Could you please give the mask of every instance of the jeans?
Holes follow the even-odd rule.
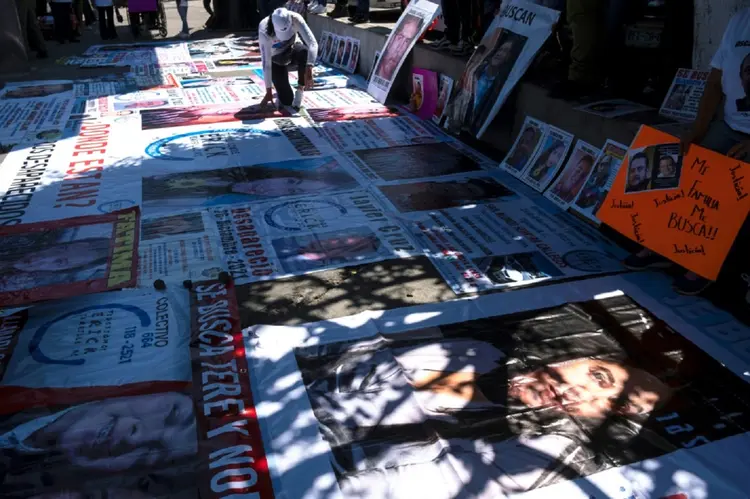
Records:
[[[189,29],[187,20],[188,6],[188,0],[177,0],[177,7],[178,13],[182,21],[182,33],[188,33]]]
[[[38,21],[33,8],[32,0],[16,0],[17,11],[22,35],[26,43],[27,49],[33,50],[42,53],[46,52],[45,42],[39,26]]]
[[[54,20],[54,32],[56,40],[61,43],[75,38],[71,21],[72,7],[71,3],[51,2],[50,6]]]
[[[114,9],[112,5],[108,7],[97,7],[99,19],[100,36],[102,40],[107,40],[116,38],[117,36],[114,23]]]
[[[288,106],[293,103],[294,93],[289,82],[288,69],[287,65],[272,63],[272,80],[273,84],[276,89],[279,100],[283,105]],[[292,47],[291,64],[296,64],[298,71],[298,87],[304,87],[306,75],[306,69],[308,53],[308,48],[303,44],[298,42]]]
[[[472,34],[472,2],[468,0],[441,0],[441,5],[446,28],[445,35],[451,43],[456,44],[461,40],[469,40]]]

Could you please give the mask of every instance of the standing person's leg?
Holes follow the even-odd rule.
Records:
[[[277,93],[278,101],[283,105],[288,106],[292,104],[294,99],[294,93],[289,82],[288,67],[272,63],[272,81]]]
[[[298,83],[292,104],[293,107],[297,108],[301,107],[303,98],[307,75],[307,69],[308,49],[303,43],[296,43],[293,48],[292,61],[297,65],[298,77]]]
[[[20,33],[23,38],[24,42],[24,46],[28,57],[30,54],[30,45],[28,35],[28,22],[29,16],[27,12],[28,8],[28,5],[25,0],[16,0],[16,9],[19,21],[20,27]]]
[[[570,55],[571,61],[568,74],[569,87],[576,86],[584,93],[593,88],[601,81],[598,66],[598,45],[601,41],[601,31],[600,14],[602,6],[601,0],[567,0],[567,20],[572,34],[573,44]]]
[[[358,0],[357,11],[355,15],[350,18],[353,23],[365,23],[369,21],[369,16],[370,0]]]
[[[457,46],[460,39],[460,24],[458,0],[442,0],[441,2],[445,28],[445,34],[448,44],[439,48],[447,49],[451,47]]]
[[[348,14],[348,10],[347,6],[348,4],[348,0],[337,0],[334,9],[330,12],[328,14],[329,17],[336,18],[343,17]]]
[[[37,54],[37,58],[44,58],[48,57],[45,41],[38,23],[37,17],[35,14],[33,0],[21,0],[26,6],[26,27],[25,31],[30,49],[36,51]]]
[[[83,0],[83,13],[85,20],[86,27],[93,24],[97,21],[97,17],[91,4],[91,0]]]
[[[76,21],[76,25],[74,29],[75,33],[80,36],[82,34],[84,22],[83,11],[83,0],[73,0],[72,5],[73,12],[75,15]]]
[[[110,39],[117,39],[118,37],[117,32],[115,27],[114,16],[114,6],[110,6],[106,8],[108,30],[110,35]]]
[[[188,0],[177,0],[177,9],[180,17],[182,21],[182,27],[180,35],[182,38],[189,36],[189,29],[187,20],[188,4]]]
[[[60,43],[64,43],[65,38],[62,33],[63,28],[61,18],[60,20],[61,13],[60,4],[54,2],[50,2],[50,8],[53,19],[54,24],[53,28],[54,32],[54,38]]]
[[[450,49],[451,53],[457,56],[463,56],[473,54],[474,47],[471,39],[473,34],[472,9],[472,1],[467,0],[456,2],[454,14],[456,20],[456,24],[452,29],[450,36],[452,39]]]
[[[106,15],[106,7],[97,7],[99,20],[99,28],[100,36],[102,40],[109,40],[110,36],[108,29]]]

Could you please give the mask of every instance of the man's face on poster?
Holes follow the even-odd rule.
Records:
[[[83,241],[59,245],[48,248],[26,253],[24,257],[14,263],[14,267],[19,270],[30,272],[64,272],[64,271],[85,266],[97,260],[102,256],[100,252],[93,248],[88,241],[82,240]]]
[[[750,100],[750,53],[744,59],[740,67],[740,75],[742,86],[745,92],[746,98]]]
[[[163,465],[175,460],[193,455],[197,452],[197,432],[192,401],[187,395],[172,392],[149,395],[108,399],[79,406],[66,413],[48,427],[54,432],[54,441],[58,450],[62,452],[72,464],[79,467],[112,472],[126,470],[136,466],[151,467]]]
[[[628,415],[647,414],[660,404],[666,402],[670,397],[673,390],[647,371],[617,362],[599,359],[584,358],[549,366],[526,375],[518,376],[511,380],[508,394],[530,408],[555,407],[571,415],[592,418],[602,418],[613,412]]]
[[[568,176],[564,184],[564,188],[568,190],[579,184],[590,170],[592,165],[592,161],[590,157],[584,157],[579,160],[575,167]]]
[[[393,34],[393,38],[390,42],[388,49],[383,59],[381,72],[387,80],[392,78],[396,67],[404,54],[405,54],[412,40],[416,38],[420,29],[420,19],[415,16],[407,16],[404,22],[397,31]]]
[[[673,177],[676,173],[674,161],[672,157],[668,156],[665,156],[660,159],[659,164],[659,172],[660,176],[665,177]]]
[[[536,133],[534,128],[529,127],[523,131],[521,139],[519,143],[519,148],[526,153],[530,153],[533,149],[536,144]]]
[[[636,158],[631,162],[628,174],[628,182],[629,186],[634,187],[641,185],[650,175],[649,167],[647,158],[641,156]]]

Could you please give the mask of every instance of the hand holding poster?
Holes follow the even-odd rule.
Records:
[[[505,2],[469,61],[448,105],[448,125],[453,129],[467,129],[479,139],[484,134],[512,90],[528,68],[538,51],[549,36],[559,17],[560,12],[522,0],[510,0]]]
[[[627,152],[627,146],[608,140],[596,161],[586,181],[571,206],[574,211],[598,224],[599,220],[596,215],[611,187]]]
[[[708,71],[700,71],[688,69],[679,69],[666,96],[659,113],[664,116],[672,118],[680,121],[691,122],[695,120],[705,88],[709,73]]]
[[[573,135],[553,126],[549,126],[546,135],[542,140],[537,152],[528,165],[521,176],[521,180],[532,187],[537,191],[542,192],[554,178],[566,159],[569,150],[574,138]]]
[[[680,165],[677,150],[674,146],[679,144],[679,139],[644,125],[633,142],[625,162],[598,214],[599,219],[627,237],[707,279],[715,280],[731,246],[750,209],[750,186],[746,179],[750,178],[750,165],[697,146],[692,146]]]
[[[527,117],[514,144],[501,164],[500,168],[517,177],[521,175],[529,164],[543,143],[542,138],[546,135],[549,125],[530,117]]]
[[[600,155],[601,151],[588,143],[579,140],[576,144],[572,153],[561,174],[543,195],[549,199],[565,211],[576,197],[582,188],[592,169],[597,157]]]
[[[367,91],[380,102],[384,103],[401,67],[415,44],[432,22],[439,9],[438,5],[428,0],[411,1],[393,29],[382,51],[381,57],[377,61]]]
[[[19,225],[0,229],[0,305],[9,306],[134,286],[136,281],[139,216],[138,207],[106,214]]]

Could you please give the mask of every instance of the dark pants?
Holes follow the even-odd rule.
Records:
[[[114,8],[111,6],[107,7],[98,7],[100,35],[103,40],[113,39],[117,36],[114,23]]]
[[[279,100],[283,105],[288,106],[293,103],[294,96],[294,92],[289,82],[288,69],[288,65],[283,65],[272,63],[272,82],[276,89]],[[291,60],[289,65],[296,64],[298,72],[298,86],[304,86],[308,52],[307,47],[303,44],[298,42],[292,48],[292,53]]]
[[[444,21],[446,27],[445,34],[449,41],[455,45],[460,40],[470,40],[472,33],[472,2],[469,0],[441,0],[442,9]]]
[[[34,11],[34,5],[31,0],[16,0],[17,11],[20,24],[21,32],[27,45],[27,49],[30,49],[40,53],[46,52],[45,42],[38,23],[37,17]]]
[[[73,32],[71,20],[72,8],[71,3],[65,3],[51,2],[50,6],[54,20],[54,33],[57,41],[62,42],[75,38]]]

